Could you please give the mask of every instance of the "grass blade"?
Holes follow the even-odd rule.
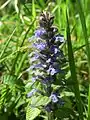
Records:
[[[16,28],[15,28],[7,41],[0,55],[0,59],[1,59],[3,55],[6,50],[6,49],[8,46],[10,42],[12,37],[16,30]]]
[[[20,46],[21,48],[23,46],[24,42],[26,39],[27,35],[32,27],[35,21],[35,19],[30,25],[27,31],[26,32],[24,37]],[[15,68],[15,66],[19,57],[20,51],[19,51],[16,56],[15,61],[14,59],[13,64],[11,70],[11,74],[14,72]]]
[[[1,7],[0,5],[0,10],[4,9],[11,1],[12,0],[7,0]]]
[[[67,26],[67,32],[66,30],[67,34],[66,32],[67,36],[67,40],[68,50],[68,55],[70,68],[72,80],[73,80],[75,84],[73,84],[74,92],[76,100],[77,107],[79,115],[79,120],[83,120],[83,110],[81,100],[79,88],[79,84],[78,84],[76,72],[75,68],[75,64],[74,59],[72,47],[70,34],[70,30],[68,18],[67,14],[66,12]]]
[[[18,76],[20,72],[25,60],[27,56],[27,52],[23,54],[21,61],[16,71],[15,75],[17,75]]]
[[[77,4],[77,6],[80,18],[82,27],[83,34],[85,39],[86,49],[88,61],[89,68],[88,66],[89,72],[89,86],[88,99],[88,120],[90,120],[90,47],[87,33],[86,23],[84,14],[81,4],[79,0],[76,0]]]
[[[34,20],[36,18],[36,14],[35,5],[35,0],[32,0],[32,19]],[[34,28],[36,28],[36,22],[34,22]]]

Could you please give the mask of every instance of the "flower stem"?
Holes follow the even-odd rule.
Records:
[[[48,118],[48,120],[54,120],[53,117],[53,113],[51,112],[47,112]]]

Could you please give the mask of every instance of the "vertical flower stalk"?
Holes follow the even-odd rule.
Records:
[[[61,45],[64,41],[64,37],[58,33],[58,29],[54,26],[53,27],[54,17],[49,14],[50,13],[45,12],[40,14],[39,25],[40,25],[35,32],[34,36],[32,36],[29,40],[31,43],[33,39],[34,41],[31,47],[35,48],[34,49],[34,51],[29,55],[31,56],[30,60],[32,63],[33,65],[28,69],[32,69],[33,72],[32,77],[33,75],[32,81],[34,82],[38,81],[42,84],[44,92],[43,92],[45,96],[49,97],[50,101],[47,105],[44,106],[44,109],[48,112],[54,112],[56,108],[57,109],[61,107],[64,103],[60,96],[60,92],[59,89],[54,89],[54,87],[52,86],[56,85],[60,87],[60,82],[64,80],[64,75],[65,75],[63,70],[62,69],[63,64],[65,63],[65,59],[63,53],[63,52],[60,48]],[[33,93],[38,92],[38,90],[33,90],[27,95],[31,97]],[[57,75],[61,76],[60,77],[58,80]]]

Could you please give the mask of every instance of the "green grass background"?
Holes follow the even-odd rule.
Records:
[[[28,39],[33,35],[34,31],[38,26],[39,16],[42,11],[48,11],[56,17],[54,23],[58,28],[60,33],[64,35],[66,42],[63,48],[65,56],[68,60],[66,67],[67,74],[66,79],[67,83],[65,92],[63,92],[64,97],[67,103],[66,108],[60,109],[62,110],[55,114],[60,117],[57,119],[66,120],[64,119],[79,120],[90,120],[90,42],[89,44],[90,38],[90,1],[88,0],[32,0],[0,0],[0,120],[9,120],[12,118],[16,120],[18,119],[23,120],[34,120],[32,119],[39,120],[48,119],[46,114],[45,114],[38,109],[37,108],[33,109],[29,108],[30,100],[26,98],[26,94],[31,90],[31,86],[29,86],[30,81],[31,77],[29,72],[28,74],[26,71],[30,65],[29,64],[28,53],[32,51],[29,47]],[[41,101],[38,98],[36,104]],[[40,104],[44,104],[42,101]]]

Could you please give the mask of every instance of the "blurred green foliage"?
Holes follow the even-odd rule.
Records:
[[[27,99],[27,93],[30,91],[32,87],[30,83],[31,79],[30,73],[26,73],[26,69],[28,69],[30,65],[29,64],[28,53],[32,51],[32,50],[27,48],[29,47],[28,40],[28,38],[32,36],[34,31],[38,26],[38,24],[39,14],[43,11],[48,11],[55,16],[55,19],[54,23],[58,28],[60,33],[64,35],[65,37],[66,43],[63,47],[63,49],[67,59],[68,61],[68,55],[69,57],[67,50],[67,35],[66,31],[67,27],[66,10],[67,10],[68,14],[68,22],[70,29],[70,33],[72,45],[73,55],[74,57],[76,74],[79,85],[80,94],[83,108],[83,116],[84,120],[88,119],[87,118],[88,100],[88,88],[89,80],[88,67],[87,54],[87,50],[85,49],[86,45],[84,37],[85,37],[82,27],[82,22],[80,18],[78,9],[78,5],[76,0],[21,0],[0,0],[0,119],[3,120],[13,120],[11,119],[20,120],[34,120],[32,119],[39,120],[47,120],[47,116],[44,112],[37,108],[32,108],[34,109],[29,108],[31,103],[31,99]],[[63,98],[64,98],[66,103],[65,107],[59,111],[54,115],[58,116],[58,120],[65,120],[66,118],[72,120],[78,120],[78,112],[76,106],[76,100],[74,95],[74,91],[73,86],[74,88],[74,78],[73,81],[71,77],[70,68],[68,63],[67,61],[66,72],[67,70],[66,81],[66,85],[62,93]],[[87,31],[87,37],[90,42],[90,9],[89,4],[90,6],[90,1],[88,0],[81,0],[81,4],[85,19],[86,19]],[[36,98],[36,103],[33,98],[33,102],[34,100],[36,107],[39,103],[39,100],[41,105],[43,105],[43,98],[41,95],[40,98]],[[90,51],[89,48],[88,51]],[[46,102],[48,101],[47,99]]]

